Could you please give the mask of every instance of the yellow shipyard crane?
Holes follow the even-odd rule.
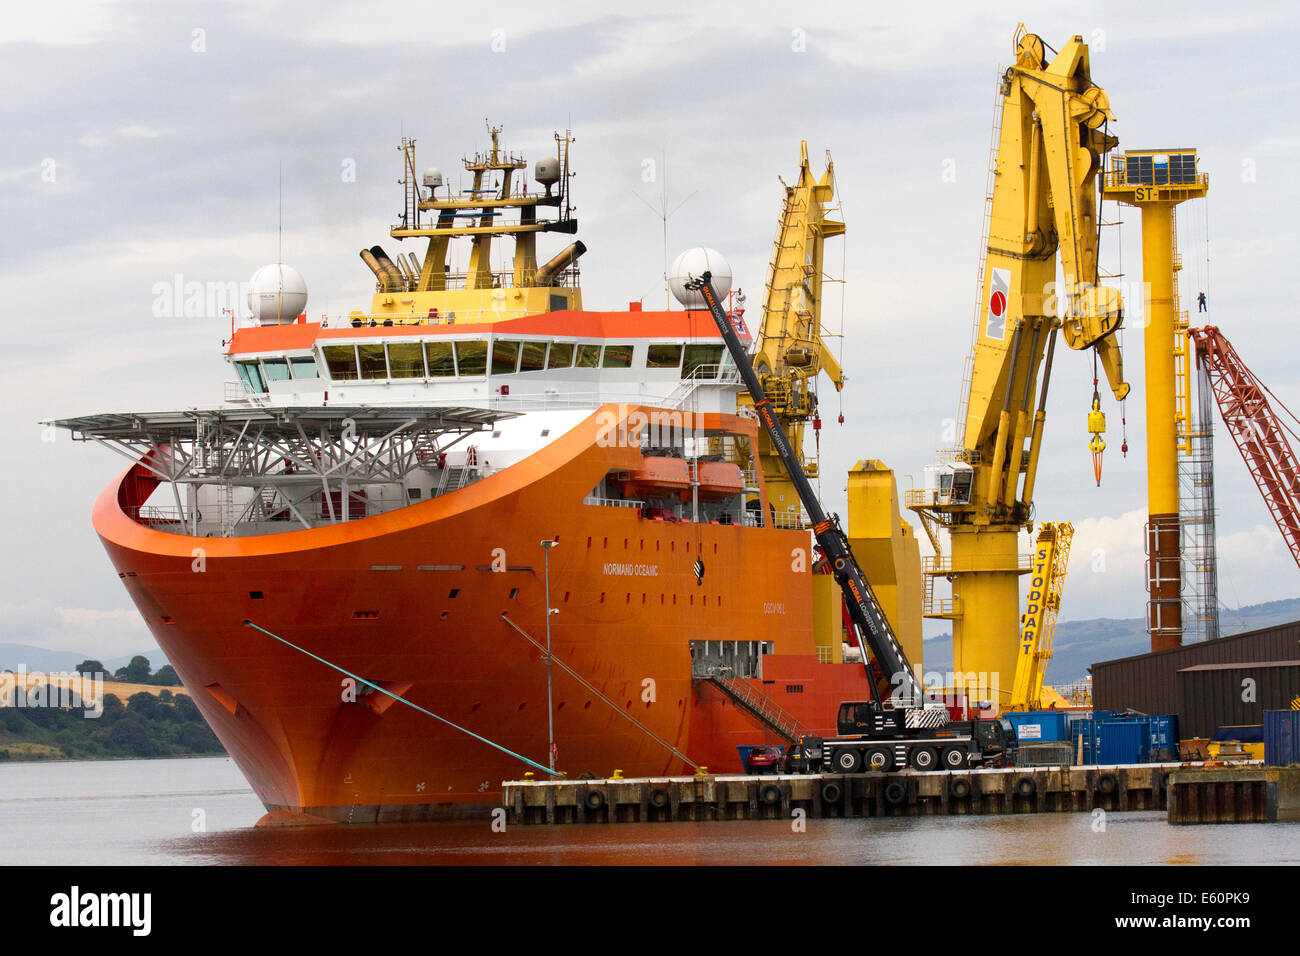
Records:
[[[837,391],[843,388],[844,378],[841,368],[821,336],[821,315],[824,239],[844,235],[845,223],[825,217],[835,198],[834,166],[828,152],[825,171],[819,180],[812,172],[806,142],[801,142],[799,170],[794,185],[783,183],[785,193],[782,213],[775,240],[753,366],[794,449],[802,458],[805,427],[811,421],[818,430],[820,423],[813,385],[819,373],[824,371]],[[775,510],[799,514],[800,500],[789,475],[766,433],[759,431],[759,457],[770,500]],[[800,462],[810,479],[818,476],[817,462],[804,459]],[[739,404],[753,404],[747,393],[739,398]]]
[[[1016,63],[1002,75],[994,136],[997,146],[986,210],[986,246],[957,442],[927,474],[926,488],[908,494],[907,505],[919,514],[937,550],[926,562],[926,616],[952,620],[954,672],[985,675],[990,693],[978,695],[1006,709],[1018,659],[1019,575],[1031,569],[1018,552],[1018,532],[1032,529],[1033,490],[1043,434],[1047,393],[1058,330],[1070,349],[1093,349],[1117,400],[1129,393],[1116,336],[1123,318],[1119,290],[1098,285],[1098,217],[1097,176],[1107,152],[1119,143],[1105,128],[1112,117],[1106,92],[1091,79],[1088,46],[1077,35],[1049,60],[1044,41],[1021,26],[1012,40]],[[951,581],[952,599],[934,599],[934,578],[942,576]],[[950,554],[940,553],[937,526],[949,531]],[[1058,253],[1064,284],[1056,283]]]
[[[810,422],[816,436],[821,425],[814,385],[823,371],[837,391],[843,390],[845,375],[822,334],[824,240],[844,235],[846,225],[835,217],[835,172],[828,152],[822,176],[813,174],[806,141],[800,144],[799,170],[792,183],[783,182],[784,193],[752,365],[807,477],[818,477],[818,462],[803,455],[805,432]],[[882,461],[870,459],[858,462],[848,475],[848,534],[851,547],[877,593],[883,611],[911,661],[919,666],[922,660],[921,581],[919,548],[914,529],[901,517],[895,475]],[[803,520],[798,491],[766,429],[759,429],[758,457],[775,516],[791,526]],[[834,663],[842,660],[842,601],[829,576],[813,575],[820,655]],[[738,395],[738,405],[753,405],[749,393]]]
[[[1020,649],[1008,710],[1035,710],[1054,704],[1063,706],[1068,703],[1057,693],[1044,685],[1047,664],[1051,657],[1054,632],[1059,611],[1074,528],[1070,523],[1044,522],[1040,527],[1030,573],[1030,581],[1020,633]]]

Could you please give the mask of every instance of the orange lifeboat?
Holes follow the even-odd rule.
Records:
[[[659,499],[689,495],[691,486],[690,468],[684,459],[667,457],[645,457],[640,468],[621,473],[618,478],[623,484],[624,494],[632,498],[649,499]]]
[[[715,500],[744,493],[744,482],[741,468],[732,462],[703,461],[698,464],[699,498],[707,500]]]

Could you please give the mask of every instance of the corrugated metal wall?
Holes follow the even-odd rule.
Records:
[[[1300,694],[1300,660],[1278,663],[1213,665],[1185,669],[1178,673],[1180,726],[1185,737],[1212,737],[1219,726],[1261,724],[1264,710],[1290,710],[1290,700]],[[1243,686],[1246,680],[1253,682],[1249,687]]]
[[[1300,660],[1300,621],[1286,624],[1164,651],[1092,664],[1093,701],[1096,708],[1119,710],[1129,708],[1148,714],[1179,713],[1178,672],[1189,667],[1212,664]],[[1185,726],[1180,729],[1183,736],[1204,736]]]

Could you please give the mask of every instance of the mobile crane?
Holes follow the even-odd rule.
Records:
[[[837,738],[803,737],[789,750],[787,769],[797,772],[830,769],[846,773],[910,766],[918,770],[957,769],[1003,756],[1013,732],[1007,722],[971,720],[949,723],[947,708],[939,702],[927,701],[906,654],[856,560],[836,515],[826,515],[746,352],[711,283],[712,274],[707,271],[685,283],[687,288],[700,293],[750,394],[754,410],[809,516],[816,541],[843,593],[844,602],[862,647],[872,701],[841,703],[837,717]],[[888,695],[878,686],[872,668],[873,659],[893,691]]]

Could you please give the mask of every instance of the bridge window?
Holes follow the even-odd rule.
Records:
[[[492,362],[492,375],[513,373],[517,370],[519,355],[519,342],[514,341],[496,340],[493,345]]]
[[[602,367],[607,368],[630,368],[632,364],[633,350],[633,345],[605,345]]]
[[[720,364],[722,359],[723,345],[686,345],[685,350],[685,360],[683,370],[683,378],[688,377],[698,368],[702,366],[716,366]]]
[[[294,379],[314,379],[319,378],[319,370],[314,358],[310,356],[301,357],[290,357],[289,361]]]
[[[455,354],[459,376],[481,376],[486,374],[487,352],[487,340],[467,340],[455,342]]]
[[[575,366],[581,368],[595,368],[599,367],[600,346],[592,344],[581,344],[577,346],[577,352]]]
[[[385,357],[384,345],[380,344],[357,345],[362,379],[383,379],[389,377]]]
[[[547,353],[547,342],[532,342],[526,341],[521,344],[521,351],[519,371],[525,372],[545,369]]]
[[[574,345],[570,343],[552,343],[549,351],[547,369],[572,367],[574,354]]]
[[[651,344],[648,348],[647,361],[647,368],[678,368],[681,364],[683,346],[679,344]]]
[[[289,380],[290,376],[287,360],[283,358],[267,358],[262,360],[264,371],[267,381],[284,381]]]
[[[452,342],[437,341],[425,343],[425,349],[428,366],[428,373],[430,377],[455,377],[456,371]]]
[[[409,343],[389,343],[388,348],[389,364],[392,378],[416,378],[423,377],[425,373],[422,348],[419,342]]]
[[[322,350],[332,379],[337,380],[354,380],[358,378],[357,362],[354,346],[348,345],[346,346],[324,346]]]
[[[247,362],[242,361],[235,363],[236,370],[246,390],[251,393],[261,393],[267,390],[260,370],[256,361]]]

